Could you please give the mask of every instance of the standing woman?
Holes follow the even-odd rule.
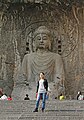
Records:
[[[41,96],[42,98],[42,112],[44,112],[45,106],[46,96],[48,89],[48,83],[46,79],[45,80],[45,76],[43,72],[41,72],[40,75],[40,80],[38,81],[37,88],[37,92],[36,90],[37,95],[36,106],[34,111],[32,112],[38,112],[39,103]]]

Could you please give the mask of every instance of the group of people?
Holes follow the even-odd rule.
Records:
[[[46,96],[48,95],[49,98],[48,86],[48,82],[45,78],[45,76],[43,72],[40,73],[40,78],[37,84],[37,92],[36,90],[37,97],[36,102],[36,106],[33,112],[38,112],[39,103],[42,98],[42,112],[44,112],[45,108]],[[77,98],[75,99],[80,100],[84,100],[84,97],[82,93],[80,92],[82,91],[78,91]],[[61,93],[59,97],[59,100],[64,100],[65,98],[65,96]]]
[[[45,105],[47,98],[48,100],[49,95],[48,88],[49,88],[47,79],[45,79],[45,75],[42,71],[40,74],[40,78],[37,83],[36,97],[36,104],[35,108],[33,112],[38,112],[38,109],[40,100],[42,100],[42,111],[43,113],[45,109]],[[2,89],[0,89],[0,100],[12,100],[12,97],[10,96],[6,97],[8,96],[5,94],[4,95]],[[77,98],[77,100],[84,100],[84,96],[82,95],[81,91],[78,91]],[[64,100],[65,98],[63,94],[60,94],[59,99],[60,100]],[[25,100],[30,100],[29,96],[27,93],[24,99]]]
[[[4,91],[0,88],[0,100],[12,100],[12,99],[11,95],[7,96],[7,94],[2,92]],[[30,100],[29,95],[27,93],[24,99],[25,100]]]
[[[50,32],[45,26],[41,26],[35,31],[34,36],[34,40],[35,46],[34,51],[36,52],[29,54],[25,55],[22,64],[22,71],[24,76],[29,83],[31,81],[29,80],[35,81],[37,82],[36,99],[36,103],[35,108],[33,112],[38,112],[39,103],[42,98],[42,111],[43,113],[45,109],[45,105],[47,98],[48,100],[49,95],[49,91],[48,90],[49,86],[48,85],[48,81],[51,82],[52,82],[52,79],[54,83],[55,83],[57,95],[59,91],[63,91],[65,90],[64,85],[64,78],[65,80],[64,74],[64,70],[62,61],[61,56],[55,53],[51,52],[52,45],[51,43],[52,39],[51,38]],[[7,95],[2,93],[1,94],[0,100],[6,99],[7,100],[12,100],[11,96],[7,97]],[[77,100],[80,100],[84,99],[84,98],[80,91],[77,96]],[[60,94],[59,99],[60,100],[64,100],[65,98],[63,94]],[[24,99],[25,100],[30,100],[30,99],[27,93],[26,96]],[[40,77],[38,74],[40,70]],[[45,77],[46,75],[46,79]],[[38,79],[38,83],[37,81]],[[41,72],[42,71],[44,72]],[[49,72],[46,72],[47,71]]]
[[[2,92],[4,91],[0,88],[0,100],[12,100],[12,99],[11,95],[7,96],[7,94]]]
[[[49,91],[48,88],[49,88],[47,79],[45,79],[45,75],[42,71],[40,74],[40,79],[38,80],[36,93],[37,95],[36,104],[35,108],[33,112],[38,112],[39,103],[42,98],[42,111],[43,113],[45,109],[45,105],[47,98],[48,100],[49,95]],[[63,94],[60,94],[59,99],[60,100],[64,100],[65,98]]]

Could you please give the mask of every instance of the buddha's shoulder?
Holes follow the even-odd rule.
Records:
[[[48,53],[43,53],[47,56],[48,55],[54,57],[58,57],[58,58],[62,57],[58,54],[53,52],[46,52]],[[25,57],[29,58],[37,56],[37,53],[35,52],[31,52],[33,53],[27,54],[26,53]]]
[[[31,57],[36,55],[37,54],[33,52],[33,53],[26,54],[25,57]]]
[[[62,56],[57,53],[51,52],[50,54],[55,57],[62,58],[60,57]]]

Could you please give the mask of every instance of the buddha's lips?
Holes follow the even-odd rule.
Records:
[[[38,44],[41,45],[45,45],[43,44]]]

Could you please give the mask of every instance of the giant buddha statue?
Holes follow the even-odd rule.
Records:
[[[26,54],[23,59],[22,64],[22,72],[26,79],[26,80],[29,84],[35,82],[36,84],[39,79],[39,74],[40,72],[44,72],[45,74],[45,76],[49,83],[50,87],[53,92],[54,94],[55,92],[55,96],[57,96],[64,91],[64,78],[65,80],[64,74],[64,70],[63,63],[62,59],[60,55],[53,52],[51,52],[51,47],[52,39],[50,31],[46,26],[41,26],[35,30],[33,38],[34,43],[33,43],[35,47],[35,51],[29,54]]]

